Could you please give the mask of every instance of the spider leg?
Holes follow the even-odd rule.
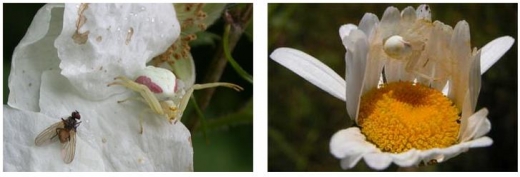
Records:
[[[243,89],[243,88],[235,84],[229,83],[219,82],[214,82],[216,83],[197,84],[196,84],[191,87],[195,90],[199,90],[208,88],[219,87],[219,86],[231,88],[235,90],[236,91],[242,91]]]
[[[130,89],[134,91],[139,92],[144,99],[147,104],[149,105],[152,110],[158,114],[163,115],[164,113],[159,102],[152,92],[151,92],[149,88],[144,85],[135,82],[123,76],[120,76],[115,78],[115,80],[121,80],[119,81],[115,81],[113,82],[108,84],[107,86],[117,85],[121,85]]]
[[[139,133],[142,134],[143,134],[144,128],[143,129],[143,124],[144,118],[143,118],[145,114],[146,113],[152,111],[151,109],[146,109],[142,111],[139,116],[139,121],[140,129]]]
[[[243,88],[235,84],[230,83],[218,82],[217,82],[215,83],[197,84],[193,85],[190,89],[186,90],[186,92],[182,98],[180,103],[179,104],[179,109],[181,113],[184,112],[185,109],[194,90],[198,90],[216,87],[226,87],[231,88],[237,91],[241,91],[244,89]],[[180,118],[177,120],[180,121]]]
[[[142,103],[149,104],[141,97],[128,97],[130,98],[125,98],[127,99],[117,101],[117,103],[121,103],[132,100],[139,101],[144,102]]]

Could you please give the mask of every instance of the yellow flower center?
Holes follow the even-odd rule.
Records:
[[[414,148],[420,150],[435,148],[442,148],[450,146],[456,143],[459,130],[459,111],[448,98],[444,96],[441,92],[423,85],[410,82],[393,82],[371,90],[362,96],[361,101],[358,122],[362,132],[367,138],[367,140],[373,143],[380,149],[385,152],[397,153],[406,151]]]

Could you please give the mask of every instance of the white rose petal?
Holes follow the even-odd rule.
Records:
[[[176,40],[180,33],[180,27],[172,4],[88,4],[88,6],[76,4],[69,4],[65,6],[63,31],[54,44],[58,51],[61,61],[60,66],[63,75],[67,77],[79,91],[89,99],[102,99],[122,90],[118,89],[107,89],[106,85],[115,77],[122,75],[134,77],[136,71],[144,68],[146,63],[155,56],[162,53]],[[88,34],[83,41],[73,40],[74,33]],[[83,16],[86,20],[81,26],[77,26]]]
[[[57,52],[53,45],[55,38],[59,35],[63,21],[63,5],[53,4],[47,4],[38,11],[24,37],[15,49],[13,54],[11,72],[9,76],[9,88],[10,92],[8,100],[8,105],[15,108],[38,112],[40,110],[38,103],[40,85],[42,72],[46,70],[57,69],[60,61]]]

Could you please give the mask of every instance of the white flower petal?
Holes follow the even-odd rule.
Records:
[[[380,36],[383,40],[393,35],[397,34],[399,29],[400,23],[400,13],[398,9],[394,7],[388,7],[385,11],[383,15],[379,24],[379,31],[381,36]]]
[[[361,134],[359,128],[355,127],[350,128],[341,130],[334,134],[331,139],[330,146],[330,150],[333,155],[338,158],[344,158],[348,156],[359,154],[364,154],[364,153],[376,151],[377,148],[373,145],[366,142],[365,136]]]
[[[83,99],[67,79],[57,71],[46,71],[42,77],[42,89],[40,104],[42,113],[36,114],[24,111],[16,111],[24,113],[4,114],[4,125],[14,125],[4,127],[4,132],[20,132],[18,133],[4,133],[4,140],[9,139],[9,150],[4,149],[4,154],[14,154],[4,157],[4,167],[16,167],[8,170],[31,171],[193,171],[193,149],[191,143],[191,136],[189,130],[180,122],[173,125],[169,124],[167,120],[153,113],[144,114],[143,124],[144,130],[143,134],[139,134],[139,114],[150,107],[138,101],[130,101],[118,104],[117,101],[125,99],[131,96],[137,97],[137,93],[130,92],[114,96],[102,101],[92,101]],[[71,164],[64,164],[60,157],[60,147],[58,142],[53,143],[46,146],[34,147],[34,139],[40,131],[70,114],[74,109],[80,112],[82,122],[78,128],[75,158]],[[16,154],[25,156],[30,163],[19,159]]]
[[[345,92],[346,88],[346,82],[336,73],[330,68],[315,58],[305,53],[295,49],[289,48],[278,48],[269,56],[275,61],[289,69],[313,84],[335,97],[344,101],[346,100]]]
[[[355,167],[355,166],[363,156],[363,154],[355,154],[355,155],[344,157],[346,158],[341,159],[340,163],[341,167],[341,168],[346,170]]]
[[[354,167],[364,154],[374,152],[378,152],[377,148],[372,144],[368,143],[365,139],[365,136],[361,134],[359,128],[355,127],[350,128],[341,130],[334,134],[331,139],[330,145],[330,149],[331,153],[337,158],[341,159],[341,165],[343,169],[348,169]]]
[[[443,149],[436,148],[423,151],[420,152],[421,160],[422,162],[426,163],[432,160],[435,160],[440,163],[445,161],[452,157],[453,157],[463,152],[467,151],[468,147],[463,146],[463,144],[456,144],[458,145],[454,145],[447,148],[441,148]]]
[[[384,68],[385,77],[388,84],[389,83],[399,81],[409,81],[413,80],[413,75],[408,72],[405,70],[406,64],[406,62],[399,60],[390,59],[386,61]]]
[[[67,77],[79,91],[89,99],[102,99],[116,93],[122,92],[124,89],[113,88],[107,89],[106,85],[112,81],[114,77],[122,75],[129,77],[134,77],[135,72],[144,68],[146,63],[154,57],[163,52],[176,40],[180,33],[180,26],[174,8],[172,4],[88,4],[88,6],[73,4],[68,4],[65,6],[63,31],[56,40],[54,46],[58,49],[58,53],[61,60],[60,66],[63,75]],[[87,20],[82,24],[82,17]],[[82,37],[77,34],[88,34]]]
[[[481,73],[483,74],[495,63],[509,50],[514,43],[515,39],[509,36],[504,36],[499,38],[498,38],[486,44],[481,50],[482,50],[481,63]]]
[[[469,69],[471,65],[471,58],[470,33],[469,24],[465,21],[459,21],[455,27],[453,31],[452,37],[450,41],[449,47],[452,52],[452,56],[455,60],[452,66],[453,75],[450,84],[450,90],[447,96],[456,104],[457,108],[461,109],[463,105],[467,90],[468,86]]]
[[[481,50],[479,50],[473,57],[472,65],[470,69],[468,85],[469,87],[467,90],[464,100],[462,111],[460,126],[459,135],[459,139],[468,140],[464,138],[463,137],[468,125],[468,120],[471,115],[475,113],[476,105],[478,100],[478,96],[480,92],[481,83],[480,62],[480,58]]]
[[[361,93],[363,94],[371,90],[372,89],[376,88],[381,84],[383,83],[383,75],[382,73],[385,62],[383,59],[385,54],[383,54],[382,49],[381,47],[380,47],[376,49],[376,48],[372,46],[369,50],[370,51],[367,57],[367,64],[365,65],[371,66],[366,68],[365,72],[363,89]]]
[[[369,166],[374,169],[378,170],[382,170],[386,168],[392,163],[392,159],[388,153],[368,153],[370,154],[365,154],[363,157],[368,166]]]
[[[341,41],[342,40],[350,34],[351,30],[356,29],[357,29],[357,26],[353,24],[344,24],[346,25],[342,25],[339,29],[339,33]]]
[[[61,158],[60,153],[61,147],[59,141],[54,142],[47,145],[38,147],[34,145],[34,139],[40,132],[49,126],[61,120],[60,117],[66,117],[74,110],[67,110],[67,112],[63,112],[61,116],[52,117],[39,113],[15,109],[4,105],[4,132],[17,132],[15,133],[4,133],[4,171],[105,171],[105,166],[101,152],[90,147],[84,140],[81,135],[82,128],[80,124],[78,132],[81,133],[76,136],[76,154],[74,160],[71,164],[65,164]]]
[[[429,83],[428,85],[437,90],[443,90],[444,95],[448,95],[447,84],[449,81],[450,76],[452,72],[451,71],[452,68],[446,67],[446,65],[443,66],[443,64],[451,63],[452,58],[450,56],[450,52],[437,52],[440,51],[446,50],[446,44],[450,41],[452,34],[453,29],[450,26],[446,25],[439,21],[435,21],[428,40],[426,44],[425,52],[423,56],[429,58],[430,61],[437,61],[427,64],[429,65],[433,65],[433,77],[438,79]]]
[[[492,140],[488,137],[483,137],[477,139],[465,142],[460,143],[446,148],[437,148],[424,151],[420,151],[420,155],[423,162],[427,162],[433,159],[440,163],[457,156],[458,155],[469,150],[469,148],[482,147],[488,146],[492,144]]]
[[[419,165],[422,162],[426,163],[432,160],[435,160],[440,163],[456,156],[461,153],[466,152],[469,148],[482,147],[488,146],[492,144],[492,140],[488,137],[483,137],[469,141],[460,143],[446,148],[437,148],[425,150],[420,150],[412,149],[405,152],[395,154],[393,153],[382,152],[374,145],[368,142],[364,136],[357,127],[341,130],[333,135],[330,144],[330,151],[335,157],[341,159],[341,165],[343,169],[353,168],[362,156],[369,167],[378,170],[386,169],[393,161],[397,165],[403,167],[407,167]]]
[[[417,8],[416,14],[417,12],[417,18],[419,19],[423,19],[429,21],[431,21],[431,10],[428,5],[423,4],[421,5]]]
[[[365,13],[365,14],[362,18],[359,24],[359,29],[364,32],[366,36],[371,36],[371,34],[374,29],[379,22],[379,21],[378,17],[374,14],[370,13]]]
[[[473,61],[471,65],[469,76],[469,87],[470,105],[473,111],[476,109],[477,102],[481,87],[481,59],[481,51],[480,49],[474,57],[473,56]]]
[[[44,70],[58,69],[59,61],[56,50],[53,45],[55,39],[59,34],[61,30],[63,11],[63,5],[51,4],[47,4],[38,11],[24,37],[15,49],[12,58],[12,65],[8,83],[10,92],[8,100],[8,105],[15,108],[37,112],[40,110],[38,103],[40,89],[41,75]]]
[[[405,152],[395,154],[391,153],[391,157],[392,157],[394,163],[402,167],[408,167],[416,165],[420,162],[420,158],[419,151],[415,149],[412,149]]]
[[[471,115],[468,119],[467,128],[462,132],[461,141],[469,141],[467,140],[478,138],[484,135],[489,132],[491,128],[491,124],[487,118],[488,110],[484,108]]]
[[[346,64],[346,74],[345,78],[347,84],[346,89],[346,106],[348,114],[352,120],[357,120],[358,111],[359,111],[360,98],[362,94],[364,78],[365,78],[365,72],[367,65],[367,56],[369,48],[367,36],[360,30],[356,29],[357,30],[353,30],[343,43],[348,46],[348,51],[345,56]]]
[[[489,146],[493,144],[493,140],[490,138],[486,136],[483,137],[481,137],[464,143],[470,144],[469,145],[469,147],[472,148],[481,147],[485,147]]]
[[[415,22],[417,18],[415,9],[413,7],[409,6],[408,5],[401,13],[401,21],[405,27],[410,25],[414,23]]]

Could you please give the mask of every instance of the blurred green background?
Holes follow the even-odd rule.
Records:
[[[228,64],[223,71],[220,81],[234,83],[243,87],[245,91],[239,92],[224,88],[217,88],[207,108],[203,111],[206,121],[206,129],[195,124],[201,124],[201,119],[196,114],[191,103],[187,108],[182,120],[192,133],[192,141],[194,149],[194,171],[243,171],[247,172],[253,170],[253,137],[252,114],[253,108],[252,100],[253,85],[238,76],[234,69]],[[4,48],[3,63],[4,75],[3,84],[4,94],[3,103],[7,104],[8,92],[8,80],[11,64],[11,59],[14,49],[25,34],[35,14],[45,4],[3,4],[4,17],[3,21],[4,29]],[[206,74],[212,60],[217,53],[223,35],[225,22],[221,17],[202,34],[198,34],[200,39],[192,42],[197,43],[191,49],[194,59],[197,73],[196,83],[201,83]],[[252,67],[253,48],[252,33],[252,23],[248,24],[246,32],[240,38],[232,54],[237,63],[249,74],[253,74]],[[246,5],[242,4],[233,4],[227,6],[230,11],[243,11]],[[194,97],[202,95],[202,91],[194,91]]]
[[[482,86],[477,108],[487,107],[489,111],[488,117],[492,125],[491,131],[487,134],[495,141],[491,147],[471,149],[467,152],[440,164],[412,169],[422,171],[517,171],[518,159],[517,70],[517,23],[518,19],[517,4],[429,4],[432,10],[432,19],[441,21],[453,27],[459,20],[466,20],[470,26],[472,46],[480,48],[497,37],[508,35],[516,39],[511,49],[492,67],[482,77]],[[329,142],[332,135],[339,130],[351,127],[354,123],[347,118],[345,103],[323,91],[274,61],[268,60],[268,170],[273,171],[341,171],[340,162],[331,155],[329,149]],[[268,4],[268,53],[279,47],[289,47],[301,50],[317,58],[337,72],[340,76],[344,76],[345,70],[344,56],[345,50],[339,37],[338,30],[341,25],[349,23],[358,24],[365,12],[375,13],[380,19],[387,6],[394,6],[401,10],[408,6],[417,7],[421,4]],[[372,171],[362,160],[351,171]],[[385,171],[404,170],[393,164]]]

